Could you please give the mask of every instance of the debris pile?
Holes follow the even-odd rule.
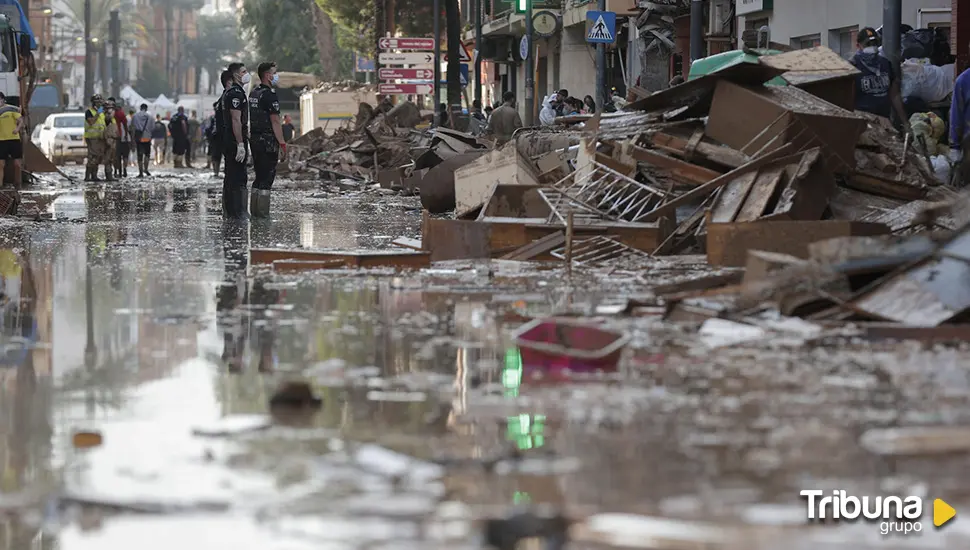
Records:
[[[815,322],[892,321],[908,327],[959,322],[970,303],[954,285],[970,270],[970,252],[963,240],[967,200],[937,178],[932,157],[937,151],[933,128],[903,140],[886,119],[850,110],[856,69],[825,47],[764,57],[742,53],[701,77],[634,101],[623,112],[563,117],[553,129],[520,129],[509,143],[496,149],[488,140],[441,128],[424,133],[394,127],[379,115],[356,130],[309,138],[304,163],[323,174],[363,179],[371,169],[384,187],[419,191],[424,209],[421,239],[395,240],[402,248],[374,265],[415,267],[438,261],[488,259],[565,263],[567,276],[574,267],[622,264],[646,271],[663,256],[701,253],[715,274],[654,291],[669,320],[740,319],[766,307]],[[365,265],[361,257],[328,259],[336,265]]]

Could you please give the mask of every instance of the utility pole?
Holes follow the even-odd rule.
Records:
[[[691,4],[690,19],[690,58],[692,62],[705,57],[704,46],[704,5],[703,0],[692,0]]]
[[[440,88],[441,74],[440,70],[441,58],[441,11],[440,0],[434,0],[433,5],[434,14],[433,23],[433,30],[435,39],[434,58],[433,76],[434,80],[433,85],[433,102],[434,122],[436,126],[441,124],[439,105],[440,105]]]
[[[524,38],[527,43],[527,53],[525,67],[525,104],[526,108],[524,125],[528,127],[534,125],[535,117],[535,84],[534,80],[535,72],[535,65],[533,41],[534,30],[533,21],[533,0],[526,0],[526,10],[525,15],[526,33]],[[601,3],[605,3],[605,0],[600,0]]]
[[[902,12],[902,0],[883,0],[883,35],[882,39],[883,53],[890,61],[896,74],[900,75],[901,39],[900,32]]]
[[[109,38],[111,45],[112,54],[111,65],[111,94],[117,99],[120,95],[120,83],[119,79],[120,65],[120,50],[119,46],[121,27],[120,17],[118,9],[110,11],[109,28]]]
[[[596,51],[596,66],[597,70],[596,77],[596,100],[598,113],[604,108],[607,102],[606,85],[606,45],[602,43],[598,43]],[[606,11],[606,0],[598,0],[597,9],[602,12]]]
[[[465,130],[464,118],[461,107],[462,93],[460,69],[461,65],[460,49],[463,47],[461,41],[461,30],[458,0],[445,0],[446,24],[448,47],[447,86],[447,97],[449,113],[449,121],[452,128]]]
[[[475,82],[474,99],[482,102],[482,88],[483,84],[482,79],[481,53],[482,49],[482,0],[474,0],[474,9],[475,47],[474,57],[473,61],[474,65],[474,78]]]
[[[84,28],[84,96],[81,102],[83,104],[87,104],[94,93],[94,85],[93,56],[91,40],[91,0],[84,0],[83,6]]]

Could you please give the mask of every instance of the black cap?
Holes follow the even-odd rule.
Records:
[[[879,36],[875,29],[871,27],[865,27],[858,32],[857,39],[857,44],[862,46],[877,45],[879,44],[880,40]]]

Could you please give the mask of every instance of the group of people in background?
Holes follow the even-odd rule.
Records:
[[[100,181],[97,168],[104,164],[104,180],[109,181],[128,176],[127,168],[131,163],[132,152],[137,152],[138,177],[150,175],[148,168],[152,158],[156,166],[166,162],[170,140],[175,168],[190,167],[201,145],[201,124],[193,110],[190,117],[186,115],[184,107],[178,107],[177,113],[169,118],[167,126],[160,115],[156,115],[153,123],[146,104],[141,104],[137,113],[130,109],[127,114],[112,96],[105,100],[99,93],[91,97],[91,106],[85,110],[84,138],[87,149],[87,164],[85,181]]]

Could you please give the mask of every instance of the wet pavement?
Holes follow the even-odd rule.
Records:
[[[650,298],[649,283],[700,269],[690,262],[657,262],[650,268],[575,273],[570,285],[559,268],[539,270],[509,262],[450,262],[416,274],[340,271],[278,276],[248,263],[248,247],[385,248],[398,236],[420,236],[418,199],[369,191],[335,194],[284,181],[275,193],[271,223],[225,224],[219,214],[219,181],[201,173],[167,171],[150,180],[35,193],[34,204],[54,215],[46,221],[0,220],[0,274],[4,299],[0,370],[0,550],[28,548],[161,548],[481,548],[482,522],[521,510],[555,510],[577,521],[569,548],[732,548],[763,549],[968,548],[970,522],[959,517],[939,531],[932,526],[932,499],[943,498],[958,510],[969,504],[970,426],[970,374],[967,349],[906,343],[870,344],[837,334],[811,345],[796,337],[714,347],[689,330],[645,317],[610,321],[633,337],[619,371],[567,384],[536,383],[524,376],[521,355],[512,343],[509,311],[534,315],[576,310],[592,313],[633,298]],[[924,529],[918,534],[882,536],[878,522],[807,523],[803,489],[843,489],[850,495],[922,496]],[[321,401],[319,410],[269,410],[269,400],[281,383],[308,380]],[[926,429],[914,450],[897,450],[913,438],[891,431],[902,426],[958,426],[938,436]],[[77,433],[99,433],[101,445],[80,446]]]

